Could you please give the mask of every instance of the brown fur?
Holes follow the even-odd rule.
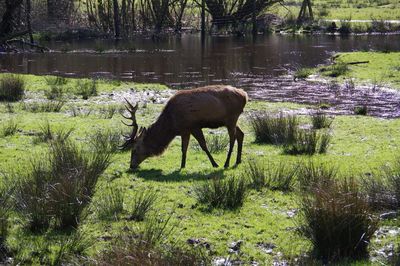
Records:
[[[161,154],[176,136],[181,136],[184,145],[184,140],[192,134],[201,143],[203,138],[201,128],[216,128],[224,126],[230,131],[231,143],[236,139],[236,125],[238,118],[243,111],[244,107],[248,100],[247,93],[242,90],[230,86],[214,85],[195,89],[180,91],[175,94],[168,102],[156,122],[151,125],[148,130],[143,133],[143,137],[136,142],[141,141],[140,153],[145,153],[143,157],[148,157]],[[187,144],[182,148],[183,155],[181,167],[185,167]],[[215,167],[216,165],[211,156],[210,160]],[[202,147],[209,156],[210,157],[208,150]],[[240,163],[240,156],[238,153],[238,159],[237,163]],[[228,156],[230,157],[231,147]],[[132,156],[136,156],[133,151]],[[229,160],[225,165],[229,164]]]

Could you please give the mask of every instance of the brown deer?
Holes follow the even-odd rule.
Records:
[[[238,148],[236,164],[241,163],[241,156],[244,134],[237,124],[238,119],[243,110],[248,98],[246,92],[231,86],[219,85],[214,85],[195,89],[180,91],[170,98],[156,122],[151,125],[148,129],[141,127],[139,131],[135,114],[138,108],[138,103],[134,106],[126,99],[127,105],[126,107],[130,114],[130,117],[123,117],[131,120],[133,124],[127,125],[133,127],[131,135],[127,136],[122,148],[131,148],[131,154],[130,169],[136,169],[142,161],[149,157],[159,155],[164,151],[172,140],[177,136],[181,136],[181,147],[182,153],[181,168],[185,168],[186,161],[186,157],[190,136],[191,134],[197,140],[201,148],[207,155],[213,167],[218,167],[207,147],[202,128],[210,128],[227,127],[229,136],[229,149],[224,167],[229,167],[230,158],[234,145],[236,139],[238,143]]]

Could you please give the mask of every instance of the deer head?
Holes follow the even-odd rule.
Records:
[[[129,136],[125,136],[125,142],[120,148],[124,150],[131,148],[131,154],[130,169],[136,169],[142,161],[149,157],[147,153],[146,148],[143,141],[144,137],[146,134],[146,128],[142,127],[138,130],[138,125],[136,121],[136,112],[138,108],[138,102],[134,107],[128,100],[124,99],[127,103],[126,108],[130,115],[131,116],[125,116],[121,114],[125,119],[131,120],[131,124],[128,124],[122,121],[125,125],[132,127],[132,132]]]

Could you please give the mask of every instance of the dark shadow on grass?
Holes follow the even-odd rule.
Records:
[[[207,172],[194,172],[188,173],[184,171],[177,170],[167,174],[163,174],[161,169],[140,169],[133,172],[128,172],[146,180],[149,180],[163,182],[174,182],[194,180],[197,181],[203,180],[207,180],[213,177],[218,176],[224,177],[224,169],[211,169]]]

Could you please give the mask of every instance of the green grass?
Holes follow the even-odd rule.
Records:
[[[248,118],[249,112],[258,111],[278,112],[283,109],[296,109],[306,107],[297,104],[250,101],[245,109],[245,114],[240,117],[239,124],[245,134],[243,156],[243,163],[238,167],[225,170],[222,168],[212,169],[204,152],[189,148],[186,170],[179,170],[181,155],[180,139],[176,138],[162,156],[145,160],[137,172],[128,172],[130,152],[119,152],[114,155],[112,163],[98,181],[92,203],[89,207],[95,208],[97,199],[101,199],[110,189],[123,189],[123,213],[118,215],[119,219],[104,220],[89,216],[79,224],[80,230],[97,241],[84,254],[94,256],[110,247],[111,243],[110,239],[116,239],[127,230],[142,227],[148,222],[147,215],[142,222],[129,219],[130,212],[135,202],[136,193],[150,188],[157,193],[157,198],[148,214],[166,219],[173,212],[170,223],[178,224],[176,232],[168,237],[167,241],[186,245],[187,239],[202,239],[211,245],[212,253],[220,257],[228,257],[228,244],[234,241],[243,240],[240,259],[248,263],[253,260],[269,265],[274,261],[274,255],[267,254],[257,247],[258,243],[273,243],[276,247],[273,252],[281,252],[286,258],[292,258],[312,250],[311,243],[294,229],[301,221],[299,217],[289,218],[289,212],[299,208],[299,195],[295,192],[287,192],[267,190],[250,190],[241,207],[233,211],[217,208],[210,211],[204,211],[197,201],[192,188],[203,184],[215,176],[226,178],[233,176],[244,177],[248,161],[256,156],[261,163],[274,162],[284,162],[288,165],[308,162],[309,156],[284,155],[280,146],[256,144]],[[332,139],[327,154],[312,156],[315,161],[337,166],[340,172],[349,172],[355,176],[376,170],[380,171],[382,165],[393,163],[400,146],[400,119],[387,120],[363,116],[337,116],[331,125]],[[55,128],[75,128],[69,138],[87,148],[94,134],[99,130],[104,131],[126,130],[117,114],[110,119],[95,115],[73,117],[69,114],[67,108],[58,113],[34,113],[22,110],[19,104],[15,102],[13,115],[19,123],[19,131],[14,135],[0,138],[0,172],[9,171],[27,164],[31,156],[42,157],[48,144],[35,142],[35,133],[40,132],[41,121],[48,121]],[[30,233],[23,227],[24,219],[13,212],[10,218],[12,222],[8,234],[7,243],[15,258],[28,264],[37,264],[55,259],[59,244],[65,239],[67,232],[50,230],[42,234]],[[153,122],[163,108],[161,104],[148,104],[146,110],[140,110],[137,115],[139,124],[146,126]],[[28,91],[40,90],[40,86],[45,85],[44,77],[25,76]],[[9,117],[6,106],[0,104],[0,122],[8,121]],[[381,247],[389,242],[395,241],[396,236],[390,236],[379,243],[374,242],[374,246]],[[217,162],[221,163],[225,160],[226,152],[213,154]],[[310,117],[300,116],[300,124],[310,124]],[[94,102],[88,102],[88,106],[96,110],[102,108]],[[104,87],[100,83],[99,91],[113,90],[113,86]],[[400,227],[400,222],[393,220],[385,223]],[[41,256],[53,258],[45,261]],[[117,89],[129,89],[123,85]],[[66,105],[73,104],[67,99]],[[75,105],[83,105],[78,101]],[[204,130],[207,136],[209,130]]]
[[[340,53],[335,56],[334,64],[332,65],[320,67],[319,69],[322,75],[336,78],[338,81],[342,82],[350,78],[354,78],[357,82],[374,84],[379,85],[389,85],[400,90],[400,52],[392,52],[388,53],[384,52],[350,52],[348,53]],[[334,76],[332,74],[332,70],[342,70],[347,63],[347,71],[336,71]],[[368,63],[349,65],[352,62],[363,62],[368,60]]]

